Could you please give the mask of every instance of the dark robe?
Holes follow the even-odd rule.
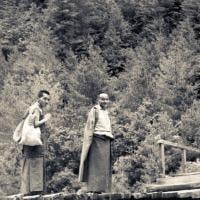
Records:
[[[93,139],[88,155],[88,161],[87,159],[88,165],[87,171],[88,177],[87,186],[87,190],[93,192],[110,192],[111,190],[111,180],[112,176],[111,169],[111,139],[105,136],[101,136],[97,135],[94,134]]]

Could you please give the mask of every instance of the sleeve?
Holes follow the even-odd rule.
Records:
[[[93,135],[95,123],[95,110],[96,109],[92,108],[89,113],[88,116],[84,131],[84,141],[87,140],[85,141],[91,142]]]
[[[95,119],[95,110],[96,109],[92,108],[89,113],[88,116],[86,124],[86,127],[91,130],[92,129],[94,129]]]

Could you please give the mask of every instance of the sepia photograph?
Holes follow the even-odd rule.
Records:
[[[179,200],[200,199],[200,0],[1,0],[0,5],[0,200],[146,200],[174,199]]]

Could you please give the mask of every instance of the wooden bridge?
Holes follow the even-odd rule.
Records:
[[[49,194],[41,196],[37,195],[33,196],[26,196],[24,197],[20,195],[16,195],[8,196],[0,198],[0,199],[15,200],[20,200],[24,199],[31,200],[137,200],[135,199],[142,200],[146,200],[177,199],[183,199],[187,200],[192,199],[200,199],[200,162],[199,165],[199,172],[191,173],[187,173],[186,168],[187,152],[194,152],[200,155],[200,151],[199,149],[186,146],[164,140],[160,140],[157,142],[160,148],[161,163],[161,172],[162,170],[161,178],[157,179],[156,183],[146,186],[146,193],[114,193],[92,194],[93,193],[87,194],[78,194],[74,193],[74,194],[65,193]],[[165,171],[165,146],[169,146],[175,148],[182,149],[182,166],[183,172],[179,174],[172,176],[166,176]]]
[[[194,189],[192,190],[182,190],[178,191],[160,192],[139,193],[114,193],[94,194],[80,194],[82,195],[74,194],[61,193],[53,194],[49,194],[41,196],[37,195],[33,196],[29,196],[23,197],[19,195],[14,195],[0,198],[2,200],[30,200],[165,200],[163,199],[177,200],[182,199],[187,200],[196,199],[200,199],[200,189]]]

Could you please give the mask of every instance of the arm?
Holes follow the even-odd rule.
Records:
[[[40,120],[39,121],[40,115],[40,111],[37,109],[36,108],[32,114],[32,117],[30,117],[30,124],[33,124],[35,128],[39,127],[47,121],[48,121],[48,119],[45,115],[44,119]]]

